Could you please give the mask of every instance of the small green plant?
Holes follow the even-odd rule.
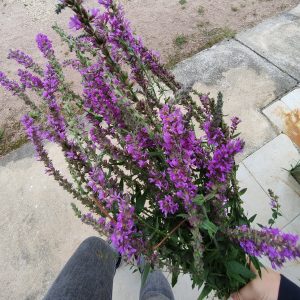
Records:
[[[184,5],[188,2],[185,0],[179,0],[179,4],[182,5]]]
[[[204,13],[204,7],[203,6],[199,6],[198,10],[198,14],[201,15],[205,14]]]
[[[174,40],[174,44],[178,47],[181,47],[188,42],[187,37],[185,35],[181,34],[182,35],[178,35]]]
[[[1,143],[4,137],[4,129],[2,128],[0,128],[0,143]]]
[[[290,170],[289,171],[289,172],[299,184],[300,182],[300,161],[299,161],[294,165],[292,165]]]

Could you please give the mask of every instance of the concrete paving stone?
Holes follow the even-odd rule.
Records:
[[[283,269],[283,274],[290,278],[292,280],[297,284],[299,285],[300,283],[300,261],[294,261],[286,263]],[[295,219],[282,229],[286,232],[289,233],[295,233],[299,235],[300,237],[300,215],[298,215]]]
[[[236,37],[236,39],[258,53],[284,71],[298,80],[300,80],[300,71],[299,67],[300,61],[300,45],[299,41],[300,37],[300,21],[298,13],[299,7],[294,12],[294,14],[290,13],[285,13],[261,23],[253,28],[240,33]]]
[[[293,9],[288,12],[290,14],[295,15],[300,17],[300,4]]]
[[[268,189],[271,189],[278,195],[281,206],[281,210],[285,219],[289,222],[300,213],[300,186],[289,173],[284,169],[290,169],[291,165],[299,160],[300,156],[297,150],[289,138],[284,134],[282,134],[277,137],[250,156],[243,161],[245,166],[264,190],[266,193]]]
[[[237,177],[239,181],[240,188],[247,188],[246,194],[242,195],[243,206],[249,218],[254,215],[257,214],[255,221],[253,225],[258,228],[256,225],[258,223],[263,225],[267,225],[272,213],[270,205],[270,198],[268,195],[248,170],[243,163],[239,163],[239,168],[237,173]],[[285,217],[282,217],[277,220],[276,225],[278,227],[282,227],[289,222]]]
[[[183,83],[185,87],[193,87],[200,92],[206,93],[210,92],[215,98],[220,90],[224,96],[224,114],[230,116],[237,116],[241,118],[242,122],[239,126],[239,130],[242,138],[246,141],[246,147],[244,153],[240,158],[244,158],[258,149],[264,144],[274,138],[277,134],[267,119],[261,114],[260,110],[271,102],[296,86],[297,82],[274,66],[263,59],[237,41],[232,40],[223,42],[184,61],[178,64],[174,71],[174,73],[179,81]]]
[[[281,132],[285,132],[285,114],[289,112],[290,110],[288,106],[284,103],[282,101],[278,100],[268,106],[262,111],[263,113],[277,129]]]
[[[289,109],[293,110],[296,109],[300,109],[300,88],[297,88],[295,89],[283,97],[281,99],[282,102],[286,104],[289,108]]]
[[[75,217],[70,205],[73,199],[68,193],[58,186],[57,182],[49,176],[45,175],[42,163],[34,160],[32,146],[27,145],[0,160],[0,212],[1,216],[0,225],[1,238],[0,249],[0,264],[2,272],[0,272],[0,286],[4,288],[0,289],[0,299],[41,299],[65,263],[82,241],[95,233],[91,228],[82,224],[79,219]],[[55,163],[63,165],[62,157],[55,148],[50,149],[55,156]]]

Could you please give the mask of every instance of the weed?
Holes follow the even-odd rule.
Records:
[[[182,5],[186,4],[188,2],[185,0],[179,0],[179,4]]]
[[[188,42],[186,41],[188,41],[186,36],[182,34],[180,35],[179,35],[174,39],[174,43],[177,47],[181,47],[185,44]]]
[[[207,39],[206,43],[202,44],[198,47],[193,49],[190,51],[186,53],[181,53],[178,51],[173,55],[168,57],[168,61],[166,65],[169,69],[173,68],[176,64],[185,59],[203,50],[211,47],[215,44],[225,39],[229,39],[233,37],[237,33],[231,29],[227,27],[223,27],[225,28],[217,28],[206,33]]]
[[[197,24],[196,26],[201,29],[201,28],[205,28],[204,27],[209,25],[209,21],[203,22],[205,21],[202,21],[198,23]]]
[[[0,128],[0,144],[2,142],[4,135],[4,129]]]
[[[201,5],[198,9],[198,13],[199,15],[203,15],[204,13],[204,7],[202,6]]]

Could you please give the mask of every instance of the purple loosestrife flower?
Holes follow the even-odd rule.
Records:
[[[9,80],[5,74],[4,73],[0,71],[0,84],[8,91],[12,92],[14,94],[18,93],[23,90],[22,89],[17,82],[13,81],[14,80]]]
[[[233,230],[231,234],[232,238],[236,240],[244,250],[244,251],[250,255],[258,257],[265,256],[269,259],[271,263],[273,268],[280,267],[288,260],[300,258],[300,245],[298,245],[299,236],[293,234],[285,233],[276,228],[265,228],[258,230],[251,229],[245,225],[243,225]]]
[[[169,182],[168,182],[166,174],[166,171],[158,171],[150,170],[149,173],[149,182],[154,184],[157,188],[163,192],[168,192],[170,188]]]
[[[134,219],[133,220],[134,212],[134,207],[130,205],[130,199],[129,195],[124,195],[116,189],[108,187],[105,176],[105,174],[101,168],[95,168],[89,172],[89,180],[88,185],[97,196],[98,200],[103,204],[110,210],[115,203],[118,207],[119,211],[118,211],[116,223],[110,221],[107,226],[112,229],[111,240],[113,244],[121,254],[127,256],[129,259],[142,248],[143,244],[142,239],[137,236],[138,232],[135,226]]]
[[[148,166],[149,168],[149,156],[148,152],[149,148],[154,148],[155,144],[153,140],[149,136],[147,128],[143,128],[138,131],[138,132],[135,137],[131,134],[128,134],[125,138],[126,145],[125,148],[127,152],[139,166],[139,167],[143,168]]]
[[[206,135],[207,143],[210,145],[218,146],[224,138],[224,135],[221,129],[222,128],[217,127],[217,129],[213,124],[213,122],[208,120],[209,121],[204,122],[203,125],[203,129]]]
[[[29,68],[33,66],[34,64],[33,60],[30,56],[19,50],[11,50],[11,49],[9,50],[8,59],[12,59],[16,60],[19,64],[23,65],[25,68]]]
[[[125,194],[118,202],[119,211],[117,215],[117,221],[114,225],[114,230],[111,236],[112,243],[121,254],[126,256],[130,260],[135,254],[140,253],[143,248],[143,242],[141,237],[137,237],[139,233],[136,228],[133,217],[134,213],[134,207],[130,205],[129,197]]]
[[[36,156],[38,160],[43,160],[44,157],[48,155],[43,145],[43,140],[47,139],[51,139],[51,135],[50,133],[46,131],[42,131],[40,127],[37,125],[35,125],[35,120],[27,115],[25,115],[21,118],[21,122],[25,129],[27,135],[33,144],[35,149]],[[46,172],[50,172],[53,167],[52,163],[48,162],[48,165],[46,165]]]
[[[54,51],[52,47],[52,43],[47,36],[41,33],[40,33],[36,36],[36,40],[38,47],[45,57],[49,59],[50,58],[54,55]]]
[[[194,132],[186,128],[181,111],[177,108],[173,109],[166,105],[160,110],[160,115],[163,125],[163,137],[164,143],[163,147],[167,157],[167,162],[169,166],[167,170],[170,178],[177,190],[176,194],[178,198],[183,200],[187,209],[192,203],[192,199],[196,196],[197,186],[193,184],[192,173],[192,169],[195,165],[196,161],[194,153],[196,148],[200,146],[199,141],[197,141]]]
[[[55,98],[55,94],[58,90],[59,82],[56,72],[50,64],[48,64],[44,73],[44,80],[43,85],[44,89],[43,96],[46,101],[47,101],[50,112],[47,119],[49,125],[53,130],[56,137],[62,142],[66,142],[66,123],[64,118],[61,112],[61,109]]]
[[[231,127],[230,125],[231,132],[231,136],[236,130],[239,123],[240,125],[241,120],[237,117],[233,117],[232,119],[231,117]]]
[[[207,186],[210,190],[215,183],[226,183],[229,173],[231,172],[234,165],[234,155],[241,152],[244,146],[244,142],[239,139],[235,140],[230,140],[224,144],[220,145],[219,147],[215,149],[212,159],[208,161],[207,166],[207,174],[206,174],[209,179]]]
[[[32,74],[30,72],[19,69],[18,72],[18,76],[20,77],[20,81],[23,85],[24,87],[28,88],[32,89],[30,88],[42,89],[43,87],[43,83],[41,79],[39,77],[35,76]]]
[[[87,110],[90,110],[104,118],[108,125],[115,125],[121,128],[124,128],[124,122],[122,118],[121,110],[118,104],[118,98],[111,87],[111,82],[110,84],[106,75],[108,70],[105,66],[103,61],[99,61],[99,62],[89,67],[82,70],[81,73],[84,78],[84,105]]]
[[[108,9],[109,8],[112,6],[113,2],[113,0],[98,0],[98,2],[99,4],[104,6],[104,7]]]
[[[47,100],[51,100],[55,97],[55,93],[57,92],[59,85],[59,80],[57,75],[53,67],[49,64],[47,64],[46,69],[44,73],[44,79],[43,86],[44,88],[43,97],[47,99]]]
[[[163,213],[166,218],[168,214],[174,214],[178,211],[179,207],[178,203],[175,203],[173,197],[169,195],[166,195],[163,199],[158,201],[160,208],[160,209]]]
[[[84,24],[82,24],[82,23],[79,19],[77,15],[74,15],[74,16],[70,18],[69,24],[69,28],[72,29],[79,30],[83,28]]]
[[[92,20],[97,17],[100,13],[99,9],[94,8],[92,9],[91,9],[88,11],[90,19]]]

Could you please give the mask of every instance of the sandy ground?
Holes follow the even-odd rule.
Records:
[[[232,37],[234,33],[255,25],[265,19],[286,10],[290,9],[300,3],[299,0],[201,0],[123,0],[126,12],[137,34],[141,36],[148,47],[158,50],[161,54],[162,59],[170,68],[179,61],[225,38]],[[70,11],[57,16],[54,12],[56,0],[0,0],[0,69],[13,78],[18,67],[12,62],[5,59],[9,49],[21,49],[29,53],[39,62],[44,62],[35,46],[34,39],[38,32],[48,33],[56,46],[57,57],[64,59],[68,55],[59,40],[51,30],[51,26],[56,22],[66,27]],[[1,109],[0,120],[0,156],[24,142],[24,138],[19,123],[19,118],[26,110],[21,101],[0,89],[0,105]],[[91,7],[96,1],[86,1]],[[4,130],[4,134],[1,138],[1,130]]]

